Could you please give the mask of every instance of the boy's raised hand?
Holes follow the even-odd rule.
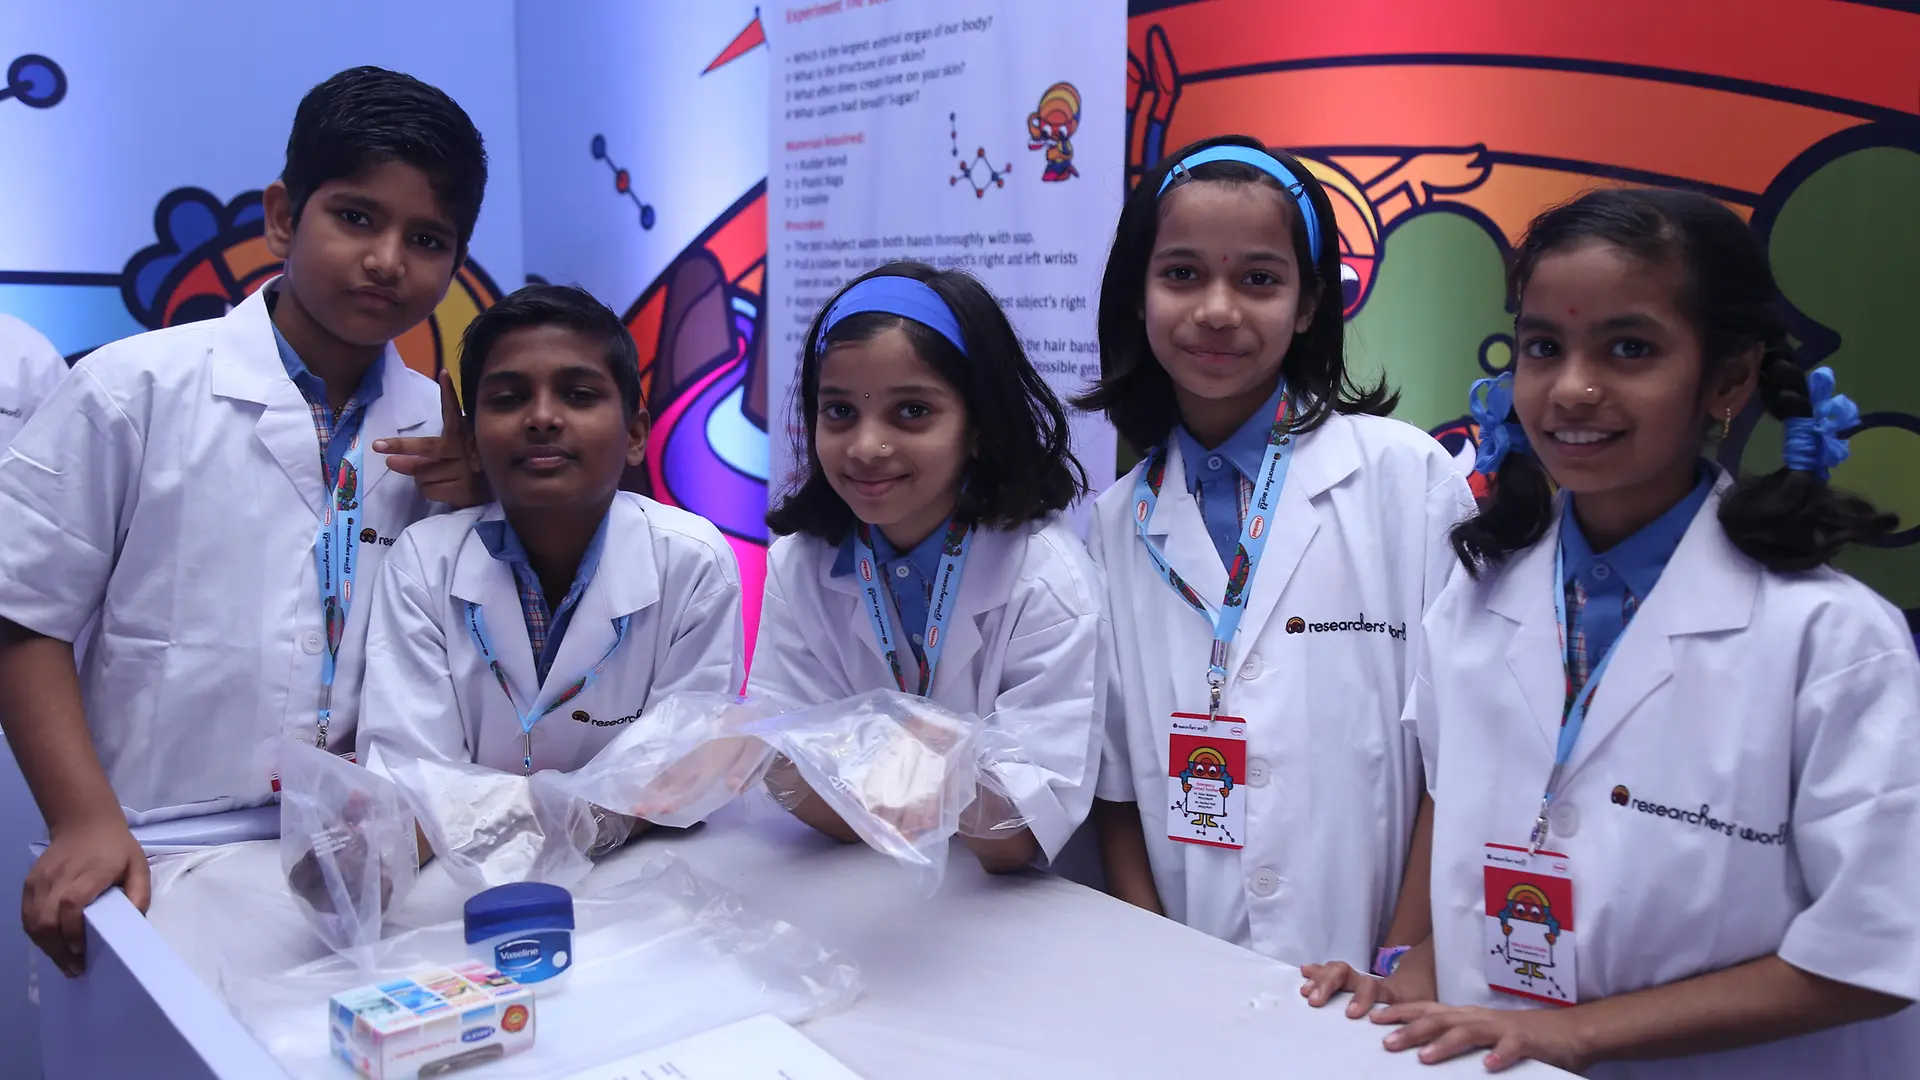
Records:
[[[145,913],[150,903],[150,876],[145,854],[122,820],[58,829],[45,852],[34,864],[26,878],[22,898],[22,922],[26,933],[69,978],[83,973],[87,938],[83,911],[108,888],[119,885],[136,908]]]
[[[413,478],[423,497],[457,510],[491,501],[491,493],[484,476],[469,468],[466,453],[466,422],[461,412],[451,374],[443,370],[439,377],[442,417],[442,433],[431,437],[396,437],[375,440],[371,449],[387,456],[388,465],[394,471]]]

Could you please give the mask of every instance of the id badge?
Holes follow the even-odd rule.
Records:
[[[1245,785],[1246,773],[1246,724],[1241,718],[1221,717],[1210,721],[1206,715],[1175,713],[1169,719],[1168,789],[1168,838],[1177,841],[1231,849],[1241,849],[1246,843]]]
[[[1484,850],[1485,934],[1485,974],[1490,989],[1561,1007],[1577,1003],[1575,913],[1570,860],[1563,854],[1543,850],[1533,855],[1524,847],[1488,843]]]

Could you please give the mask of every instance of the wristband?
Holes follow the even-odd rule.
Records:
[[[1411,950],[1411,946],[1393,946],[1380,948],[1377,952],[1373,967],[1373,974],[1383,978],[1390,976],[1396,971],[1404,955]]]

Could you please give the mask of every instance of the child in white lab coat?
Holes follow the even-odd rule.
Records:
[[[623,471],[643,461],[649,427],[634,342],[615,314],[580,288],[529,284],[477,316],[462,338],[461,384],[470,427],[470,466],[483,473],[497,502],[420,521],[403,533],[382,567],[373,593],[358,747],[370,767],[393,756],[478,763],[514,773],[578,768],[662,697],[678,691],[737,692],[743,680],[740,584],[732,551],[710,521],[619,488]],[[635,822],[603,815],[595,855],[625,842]]]
[[[0,312],[0,450],[4,450],[27,421],[67,373],[69,368],[64,357],[46,338],[25,321]]]
[[[769,514],[769,526],[783,537],[772,546],[750,691],[795,707],[824,703],[882,688],[916,693],[958,713],[988,716],[1019,740],[1026,758],[1007,777],[1024,828],[1004,839],[964,839],[989,871],[1012,871],[1057,854],[1087,814],[1103,703],[1097,576],[1080,542],[1060,515],[1085,488],[1084,472],[1071,454],[1065,411],[1024,353],[998,302],[973,277],[913,263],[892,263],[857,278],[828,303],[807,333],[799,381],[805,479]],[[849,843],[857,837],[824,802],[808,793],[794,810],[802,820]]]
[[[1407,1024],[1386,1042],[1431,1062],[1482,1049],[1492,1069],[1530,1058],[1600,1077],[1912,1077],[1920,1074],[1920,1016],[1905,1008],[1920,988],[1920,669],[1899,611],[1828,563],[1843,545],[1887,536],[1895,519],[1827,485],[1859,415],[1825,368],[1806,373],[1794,360],[1764,247],[1735,213],[1702,194],[1634,190],[1594,192],[1536,218],[1515,262],[1517,360],[1511,373],[1476,389],[1483,473],[1498,472],[1492,501],[1453,536],[1465,569],[1433,607],[1406,723],[1418,733],[1436,810],[1430,840],[1432,935],[1410,953],[1420,960],[1382,983],[1336,965],[1310,968],[1305,994],[1321,1004],[1339,987],[1357,990],[1350,1016],[1386,999],[1375,1021]],[[1700,457],[1711,433],[1739,422],[1756,390],[1765,412],[1784,426],[1784,468],[1737,482]]]
[[[433,312],[458,268],[479,212],[486,180],[484,142],[466,114],[441,91],[395,72],[359,67],[331,78],[305,95],[295,116],[282,175],[264,191],[266,244],[286,269],[224,318],[144,334],[97,349],[64,378],[0,459],[0,670],[0,722],[47,820],[51,843],[26,880],[22,918],[31,937],[71,974],[84,964],[83,907],[116,883],[144,910],[149,868],[128,826],[261,804],[272,798],[272,774],[262,747],[288,733],[340,750],[353,744],[367,606],[353,603],[353,585],[370,586],[388,543],[430,509],[414,482],[395,477],[366,443],[403,434],[432,435],[443,421],[433,382],[409,370],[389,343]],[[98,625],[80,671],[70,643],[93,616]]]
[[[1117,678],[1094,811],[1110,891],[1128,901],[1290,964],[1338,955],[1365,969],[1379,947],[1424,937],[1424,919],[1389,926],[1403,876],[1417,880],[1421,868],[1407,865],[1410,838],[1423,813],[1418,754],[1399,722],[1424,608],[1452,571],[1446,531],[1472,510],[1470,491],[1439,444],[1415,427],[1385,418],[1397,399],[1383,385],[1357,386],[1344,364],[1339,235],[1325,191],[1303,163],[1247,137],[1223,136],[1191,145],[1147,172],[1123,206],[1099,301],[1102,381],[1078,403],[1104,412],[1145,459],[1098,498],[1090,548],[1105,572]]]

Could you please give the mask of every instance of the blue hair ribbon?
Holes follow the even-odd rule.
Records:
[[[1515,452],[1530,453],[1531,448],[1523,426],[1510,418],[1513,399],[1513,375],[1509,372],[1496,377],[1477,380],[1469,391],[1469,412],[1479,428],[1480,436],[1474,470],[1484,476],[1494,476],[1507,454]]]
[[[1169,170],[1155,197],[1162,196],[1175,182],[1184,182],[1192,168],[1212,162],[1231,161],[1248,165],[1274,178],[1297,203],[1304,223],[1311,255],[1317,261],[1321,254],[1319,221],[1304,184],[1282,162],[1265,152],[1239,145],[1223,145],[1200,150],[1181,159]]]
[[[1841,433],[1857,427],[1860,422],[1860,410],[1847,396],[1835,392],[1836,378],[1831,368],[1822,366],[1807,373],[1808,396],[1812,406],[1812,416],[1789,418],[1783,421],[1785,432],[1782,455],[1786,467],[1790,470],[1811,473],[1824,482],[1828,479],[1832,468],[1847,459],[1850,452],[1848,441]]]
[[[860,281],[847,289],[829,309],[822,327],[822,337],[838,323],[853,315],[871,312],[892,314],[923,324],[946,338],[965,356],[968,352],[958,319],[946,301],[930,286],[917,279],[896,275],[885,275]]]

